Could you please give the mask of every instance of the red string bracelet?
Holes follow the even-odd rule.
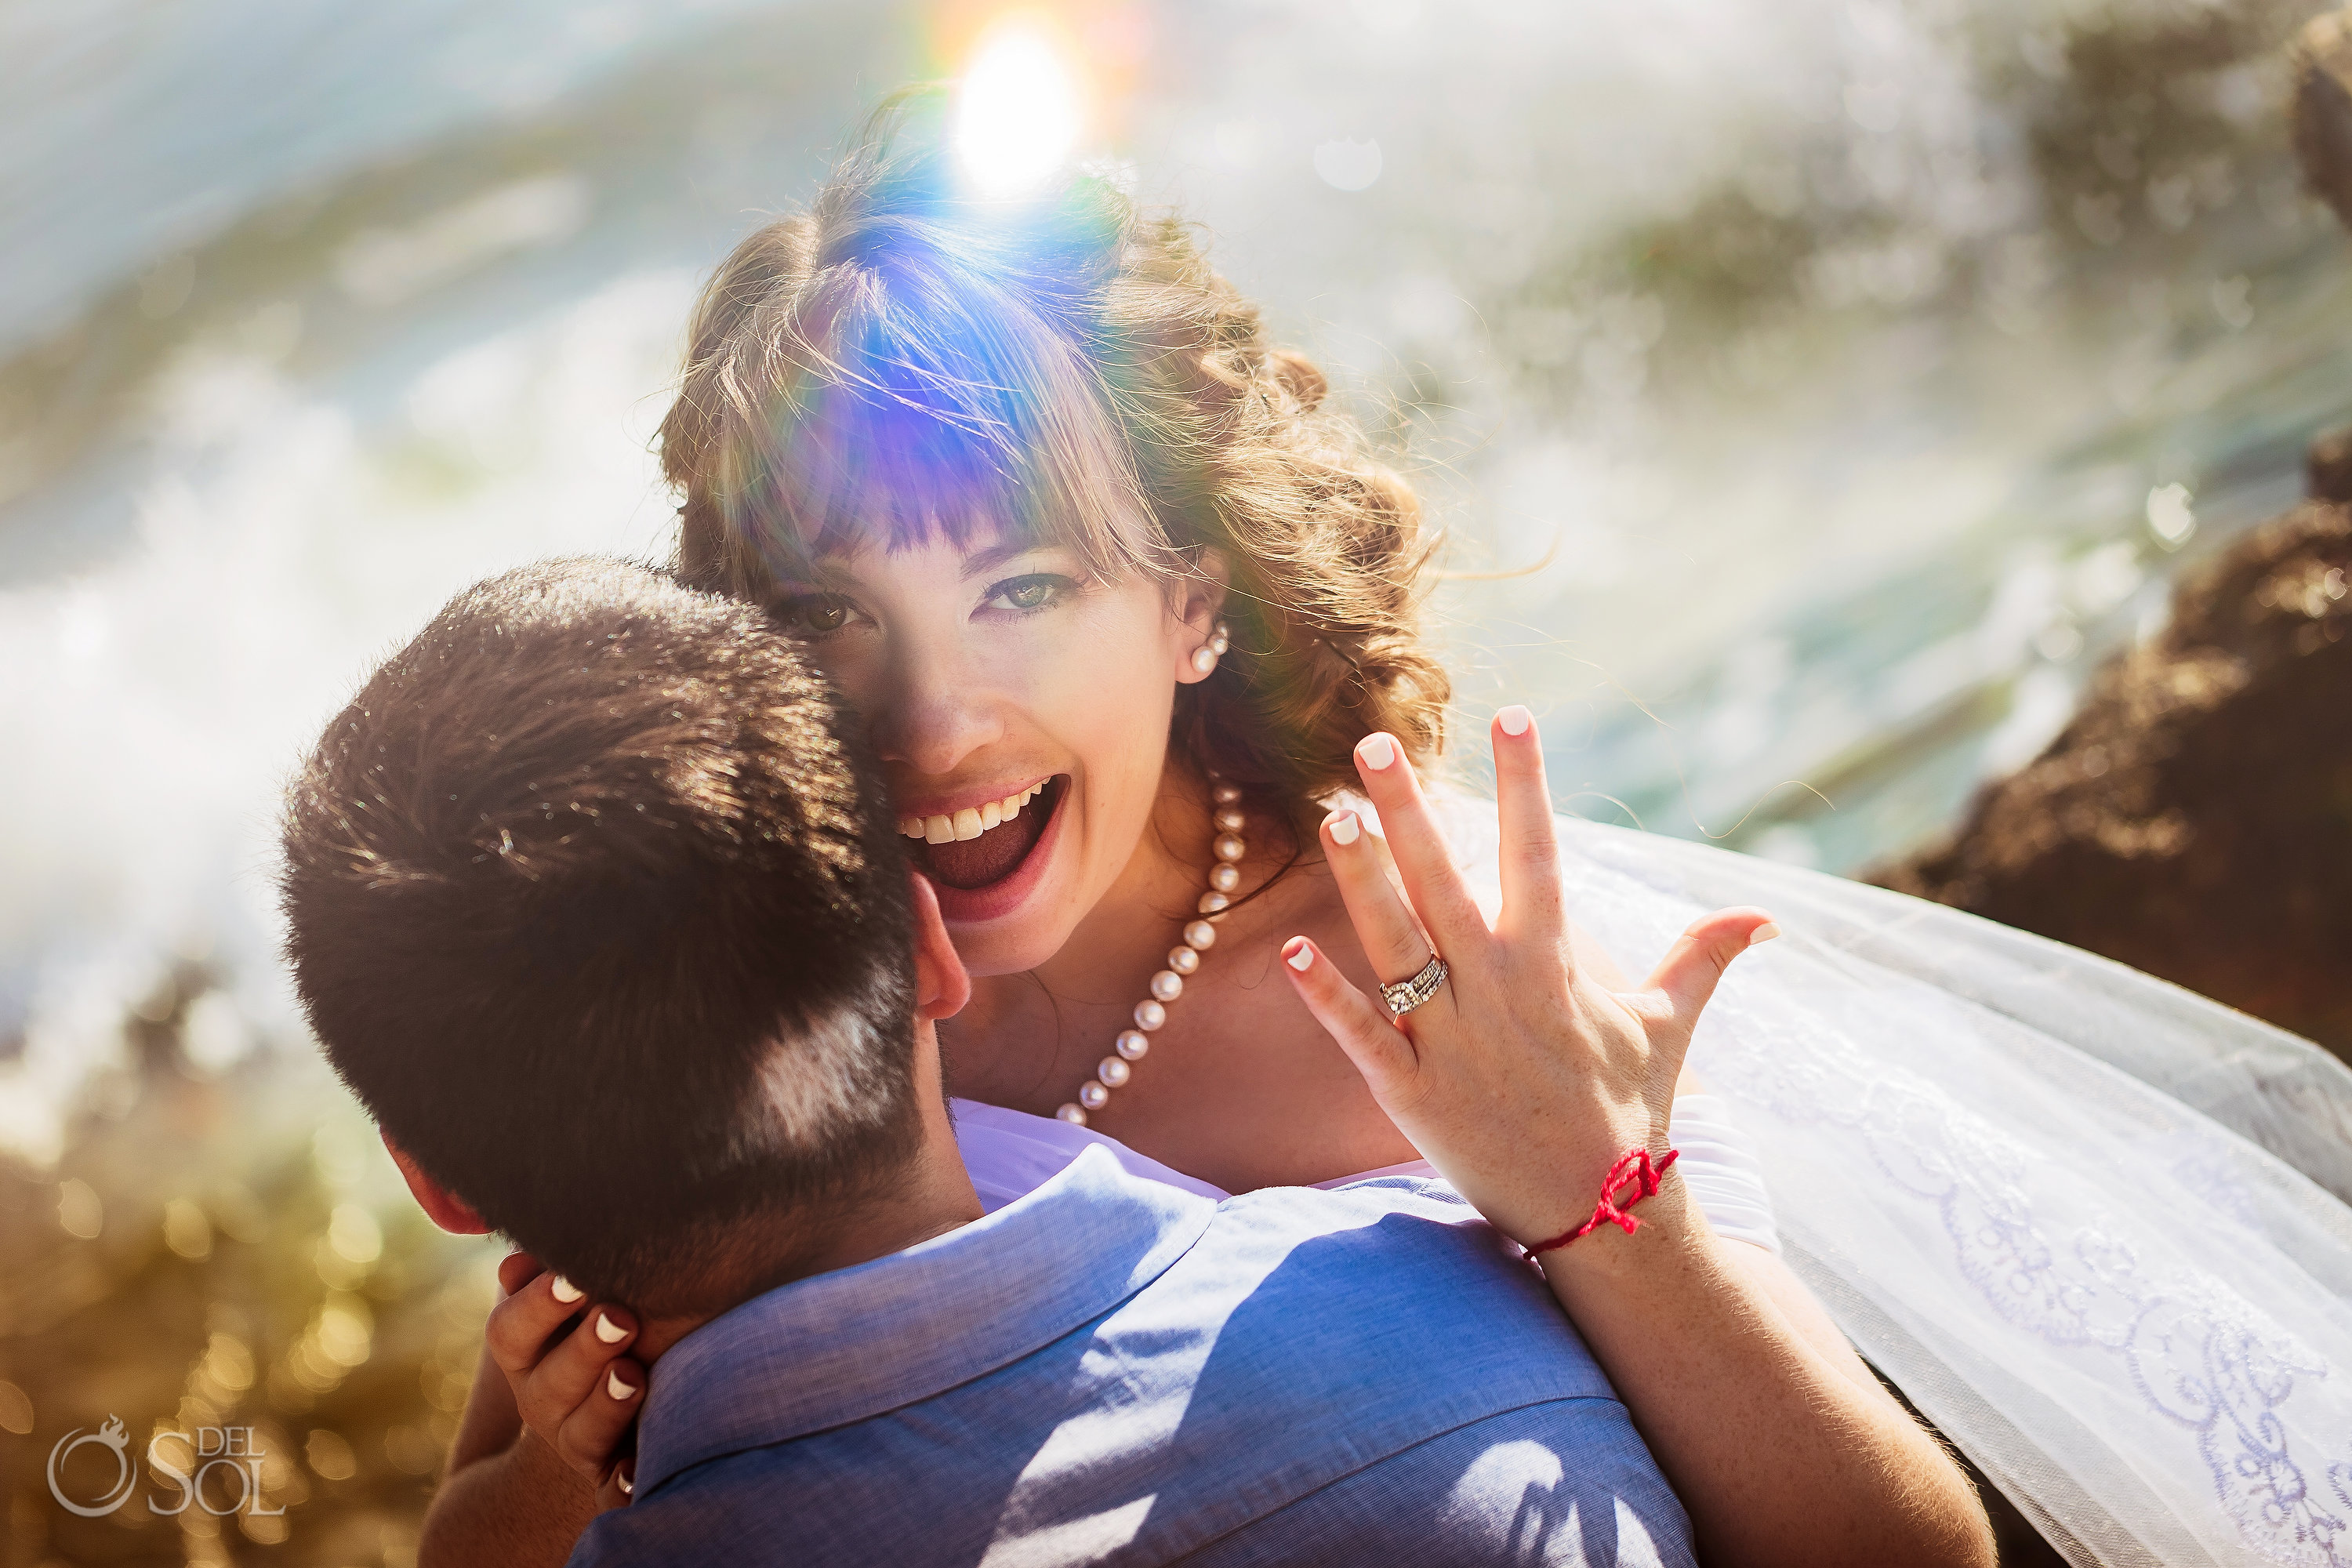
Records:
[[[1671,1148],[1654,1165],[1646,1146],[1635,1146],[1621,1157],[1605,1176],[1599,1200],[1591,1218],[1574,1229],[1526,1249],[1528,1257],[1565,1247],[1587,1235],[1604,1223],[1616,1224],[1629,1236],[1639,1228],[1640,1221],[1626,1210],[1635,1203],[1657,1194],[1664,1173],[1677,1160],[1679,1150]],[[1631,1195],[1619,1198],[1630,1189]]]

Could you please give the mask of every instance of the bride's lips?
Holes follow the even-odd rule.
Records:
[[[1037,795],[1024,807],[1024,816],[1034,813],[1034,837],[1020,858],[1006,871],[983,884],[957,887],[945,882],[929,858],[936,848],[956,853],[961,847],[953,845],[933,846],[919,840],[908,847],[918,866],[929,873],[944,919],[951,924],[972,924],[1001,918],[1019,908],[1041,882],[1057,844],[1062,820],[1060,810],[1069,781],[1066,775],[1054,775],[1044,781]],[[1015,830],[1010,821],[989,831],[989,836]]]

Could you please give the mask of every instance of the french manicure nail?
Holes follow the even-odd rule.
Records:
[[[627,1336],[628,1330],[614,1323],[607,1314],[601,1311],[596,1315],[595,1329],[596,1337],[604,1343],[616,1343]]]
[[[632,1475],[625,1469],[619,1469],[614,1472],[614,1479],[621,1492],[626,1497],[634,1494],[634,1480]]]
[[[1311,966],[1313,960],[1312,947],[1302,939],[1294,939],[1294,947],[1285,953],[1285,962],[1296,971],[1303,972]]]
[[[1497,723],[1507,734],[1515,737],[1527,733],[1533,722],[1532,716],[1528,709],[1522,705],[1514,704],[1501,709],[1496,715]]]
[[[617,1372],[608,1371],[607,1384],[609,1394],[614,1400],[625,1402],[635,1397],[637,1390],[620,1378]]]
[[[558,1276],[551,1280],[551,1291],[556,1300],[565,1304],[574,1303],[583,1299],[584,1292],[573,1285],[565,1277]]]
[[[1384,734],[1373,734],[1359,743],[1357,752],[1364,765],[1374,771],[1385,770],[1395,762],[1396,749],[1391,738]]]
[[[1753,946],[1778,937],[1782,931],[1777,923],[1769,921],[1755,929],[1749,937],[1748,945]]]
[[[1342,846],[1352,845],[1359,837],[1360,829],[1360,819],[1351,810],[1334,813],[1326,822],[1333,842]]]

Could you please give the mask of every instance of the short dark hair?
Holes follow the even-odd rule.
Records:
[[[282,827],[288,952],[308,1018],[335,1068],[404,1152],[499,1229],[590,1290],[646,1308],[701,1306],[725,1289],[724,1237],[745,1219],[865,1191],[914,1150],[912,940],[906,865],[877,776],[824,681],[758,610],[620,561],[581,558],[520,568],[464,591],[373,674],[291,784]]]

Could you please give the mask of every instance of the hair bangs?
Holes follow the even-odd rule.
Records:
[[[1139,207],[1116,182],[1076,172],[1033,201],[968,202],[952,176],[945,92],[919,89],[884,101],[806,206],[743,237],[697,302],[681,388],[662,426],[662,467],[681,495],[676,563],[684,581],[754,601],[772,596],[781,577],[822,587],[816,555],[940,538],[1064,543],[1097,575],[1140,568],[1165,584],[1193,577],[1212,550],[1222,565],[1230,652],[1209,679],[1178,689],[1171,746],[1200,766],[1280,793],[1307,841],[1326,795],[1360,784],[1352,748],[1368,732],[1393,733],[1417,763],[1442,751],[1450,681],[1423,628],[1427,563],[1436,545],[1410,482],[1381,458],[1358,421],[1327,404],[1328,380],[1307,357],[1274,343],[1259,309],[1213,269],[1193,225]]]
[[[1171,569],[1174,554],[1154,521],[1095,363],[1018,298],[902,265],[881,273],[848,264],[836,310],[814,300],[792,385],[758,434],[766,459],[737,496],[771,572],[782,578],[814,582],[819,558],[877,547],[894,552],[941,538],[959,547],[991,540],[1067,546],[1098,576]]]

